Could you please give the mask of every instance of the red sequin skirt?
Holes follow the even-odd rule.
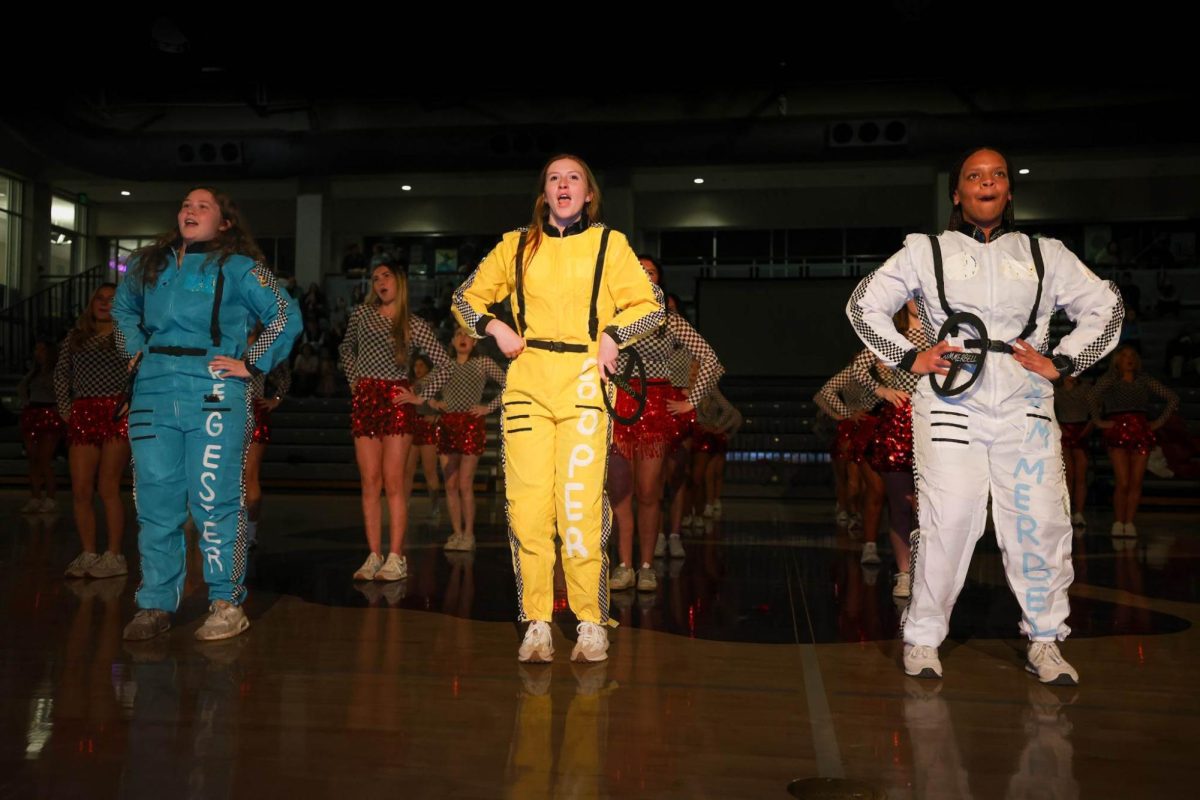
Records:
[[[379,437],[409,434],[413,433],[418,415],[412,404],[397,404],[392,401],[398,389],[410,386],[408,380],[394,381],[371,378],[360,378],[356,383],[352,401],[352,432],[355,437]]]
[[[270,440],[270,411],[260,407],[256,406],[254,410],[254,428],[250,442],[257,444],[269,444]]]
[[[845,419],[838,422],[837,433],[831,453],[833,460],[838,461],[850,461],[854,463],[863,463],[866,457],[867,450],[874,438],[875,429],[878,423],[878,418],[873,415],[866,415],[859,420]]]
[[[423,416],[418,415],[414,423],[413,440],[413,446],[421,446],[436,445],[438,442],[438,423],[436,418],[430,420]]]
[[[59,414],[56,406],[52,404],[45,405],[29,405],[21,413],[19,423],[20,433],[23,438],[30,437],[36,442],[46,437],[53,436],[61,437],[67,433],[67,425]]]
[[[703,452],[715,455],[725,454],[728,449],[727,435],[696,425],[693,436],[693,446],[696,452]]]
[[[1084,435],[1084,431],[1087,427],[1088,423],[1060,423],[1061,435],[1061,441],[1063,450],[1076,449],[1086,449],[1087,443]]]
[[[667,409],[666,401],[687,399],[683,391],[662,380],[648,380],[646,405],[640,418],[631,425],[615,424],[613,437],[618,451],[626,458],[655,458],[664,456],[682,442],[691,428],[695,418],[694,410],[681,418],[671,414]],[[617,389],[616,412],[622,416],[630,415],[637,409],[637,402],[633,397]],[[630,382],[632,388],[639,391],[641,382],[635,379]]]
[[[907,402],[898,407],[887,402],[879,413],[872,442],[868,450],[868,463],[877,472],[912,472],[912,412],[911,403]]]
[[[128,439],[128,420],[126,415],[114,421],[113,415],[123,398],[121,395],[106,396],[77,398],[73,401],[68,426],[68,441],[71,446],[100,446],[109,440],[119,438]]]
[[[1138,412],[1130,412],[1112,415],[1106,418],[1113,426],[1102,430],[1102,437],[1107,448],[1130,450],[1142,454],[1148,454],[1156,445],[1156,438],[1144,413]]]
[[[437,424],[437,453],[444,455],[479,455],[483,453],[486,440],[486,418],[465,412],[448,412],[441,415]]]

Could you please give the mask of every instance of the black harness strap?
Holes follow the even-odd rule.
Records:
[[[224,279],[224,275],[222,267],[218,263],[217,268],[218,272],[216,280],[212,310],[211,315],[210,330],[212,341],[214,347],[219,347],[221,343],[221,336],[219,312],[223,293]]]
[[[936,235],[928,235],[932,248],[936,286],[940,304],[948,319],[955,314],[949,306],[945,296],[943,259],[939,241]],[[950,330],[951,335],[957,335],[957,326]]]
[[[528,231],[522,231],[519,239],[515,262],[516,276],[517,312],[516,320],[519,334],[524,337],[525,325],[525,305],[523,271],[523,254],[527,241]]]
[[[597,308],[598,298],[602,277],[608,241],[611,229],[605,227],[602,233],[595,269],[589,312],[589,336],[594,342],[598,335],[598,317]]]
[[[1045,269],[1043,260],[1039,245],[1038,239],[1030,237],[1030,242],[1032,254],[1034,260],[1038,282],[1037,290],[1034,303],[1027,323],[1020,335],[1021,339],[1026,340],[1034,332],[1042,294]]]

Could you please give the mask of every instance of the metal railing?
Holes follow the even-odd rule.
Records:
[[[25,371],[31,357],[35,343],[42,339],[60,340],[74,323],[93,292],[101,283],[114,280],[114,272],[108,264],[101,264],[74,275],[35,293],[0,312],[0,371],[11,374]]]

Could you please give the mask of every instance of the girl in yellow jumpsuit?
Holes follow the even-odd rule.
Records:
[[[522,662],[548,662],[554,656],[549,624],[552,616],[556,534],[560,542],[570,605],[580,622],[572,661],[599,661],[607,658],[609,614],[608,555],[611,515],[604,489],[612,427],[604,409],[601,381],[614,371],[619,348],[658,328],[665,321],[661,292],[651,284],[624,235],[599,224],[600,192],[590,168],[576,156],[552,158],[542,170],[530,228],[508,233],[454,294],[454,311],[460,322],[478,337],[493,336],[502,352],[513,360],[502,397],[503,454],[509,534],[521,621],[530,623],[517,655]],[[510,298],[516,330],[487,312],[489,306]]]

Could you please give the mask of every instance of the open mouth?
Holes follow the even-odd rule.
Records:
[[[570,194],[565,192],[561,193],[557,196],[557,203],[559,207],[562,207],[570,204],[572,198]]]

